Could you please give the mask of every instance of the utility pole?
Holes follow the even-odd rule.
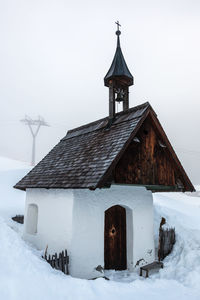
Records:
[[[30,117],[26,115],[24,119],[20,120],[22,122],[29,127],[31,134],[33,138],[32,149],[32,158],[31,165],[34,166],[35,164],[35,149],[36,137],[38,133],[41,126],[49,126],[44,120],[41,116],[38,116],[38,119],[34,120],[30,118]],[[33,127],[36,126],[36,128],[34,131]]]

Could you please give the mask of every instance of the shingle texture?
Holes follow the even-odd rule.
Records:
[[[142,105],[132,108],[125,112],[121,112],[117,114],[113,122],[110,122],[108,117],[72,130],[68,131],[67,135],[20,181],[14,187],[23,190],[27,188],[97,188],[99,182],[114,160],[123,148],[130,137],[150,107],[148,102]]]

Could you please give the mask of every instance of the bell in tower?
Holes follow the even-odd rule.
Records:
[[[133,79],[134,79],[128,68],[122,53],[120,45],[120,35],[121,33],[119,29],[119,26],[121,26],[118,21],[116,23],[118,27],[116,32],[117,38],[117,46],[114,58],[113,59],[111,66],[109,70],[104,78],[104,82],[105,86],[109,87],[109,118],[113,118],[115,114],[116,102],[122,102],[123,104],[123,111],[127,110],[129,107],[129,86],[133,85]]]

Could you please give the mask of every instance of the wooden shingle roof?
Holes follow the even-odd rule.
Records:
[[[15,188],[23,190],[27,188],[87,188],[94,189],[105,186],[105,185],[116,165],[137,133],[148,116],[152,116],[151,117],[170,153],[171,157],[176,165],[185,183],[186,190],[194,191],[194,188],[191,182],[176,155],[154,111],[148,102],[116,114],[112,120],[107,117],[69,131],[65,137],[23,178],[15,186]]]
[[[153,110],[148,102],[130,109],[125,112],[116,113],[115,119],[111,123],[108,117],[99,120],[69,131],[65,137],[20,181],[14,187],[23,190],[27,188],[90,188],[94,189],[98,187],[99,182],[101,182],[104,175],[110,166],[117,157],[123,148],[139,127],[144,119],[149,109]]]

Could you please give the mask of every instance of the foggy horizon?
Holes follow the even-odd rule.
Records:
[[[69,130],[104,117],[108,116],[108,88],[104,86],[103,79],[111,64],[116,48],[116,23],[118,19],[121,25],[121,48],[128,67],[134,78],[134,84],[130,89],[130,108],[148,101],[155,111],[176,153],[193,184],[200,184],[199,174],[200,162],[200,143],[198,132],[200,125],[199,111],[200,87],[200,44],[199,40],[200,22],[200,2],[195,0],[171,1],[165,2],[156,0],[128,1],[83,1],[38,1],[0,1],[0,39],[1,43],[0,54],[1,67],[0,72],[0,94],[1,104],[0,123],[1,127],[0,134],[1,141],[0,148],[0,155],[14,159],[31,162],[32,137],[27,126],[19,121],[27,115],[34,119],[41,115],[50,126],[41,128],[36,140],[36,161],[41,160],[59,141]]]

